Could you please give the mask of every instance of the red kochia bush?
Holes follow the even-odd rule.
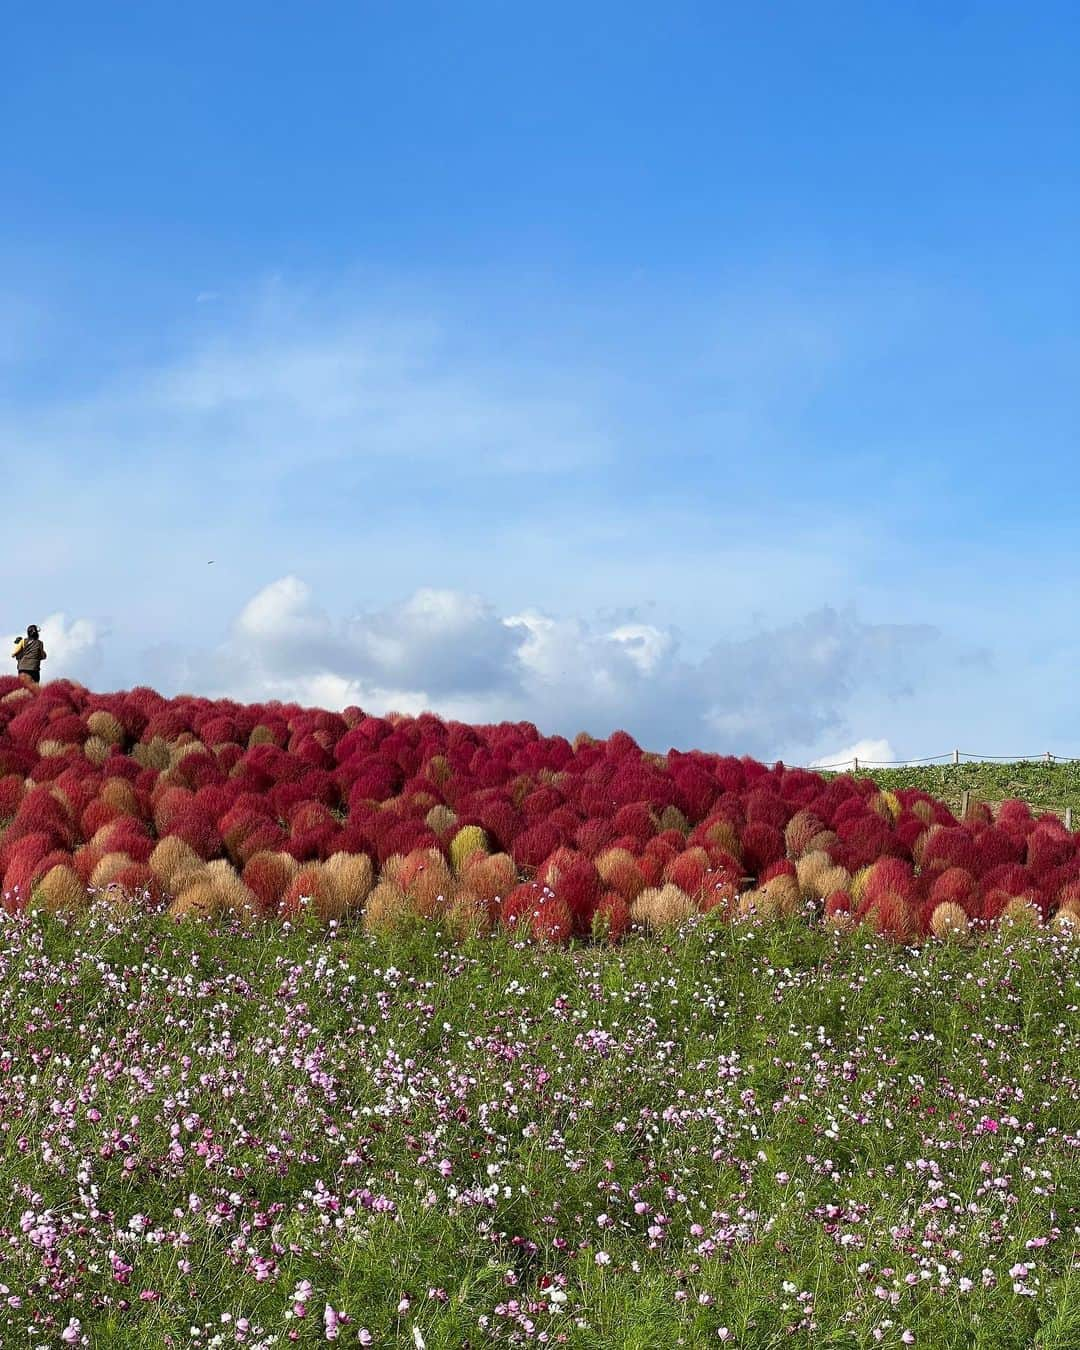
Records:
[[[694,849],[681,852],[667,864],[662,875],[663,880],[677,886],[689,896],[695,897],[701,892],[706,872],[709,870],[709,858],[704,849]]]
[[[1022,896],[1029,888],[1031,883],[1029,875],[1025,869],[1018,864],[998,866],[987,871],[982,879],[985,890],[1001,890],[1013,897]]]
[[[584,822],[575,832],[574,841],[581,852],[589,856],[595,856],[613,845],[618,836],[618,832],[612,822],[604,819],[592,819]]]
[[[571,913],[575,933],[581,936],[588,936],[602,891],[601,880],[592,861],[580,855],[571,855],[541,878],[550,885],[557,899],[565,903]]]
[[[1026,845],[1024,837],[1003,829],[993,827],[982,830],[975,838],[975,843],[978,862],[978,871],[982,873],[1003,864],[1020,862],[1024,856]]]
[[[561,845],[562,837],[558,830],[546,823],[539,823],[521,832],[513,842],[512,855],[520,867],[532,869],[540,867],[553,851]]]
[[[440,843],[436,835],[422,821],[400,820],[393,827],[377,835],[375,842],[377,856],[380,864],[396,853],[406,854],[415,850],[432,847],[439,848]]]
[[[193,808],[197,810],[192,792],[186,788],[170,786],[162,789],[156,789],[152,797],[152,817],[157,834],[162,838],[173,831],[174,824]]]
[[[942,903],[954,903],[960,905],[971,917],[978,886],[974,877],[965,869],[953,867],[940,872],[933,881],[929,893],[929,900],[932,906]]]
[[[748,822],[769,825],[782,831],[794,812],[774,793],[763,787],[754,789],[746,798],[746,815]]]
[[[872,813],[861,817],[838,822],[834,828],[849,852],[856,867],[867,865],[884,856],[899,856],[905,852],[903,845],[880,817]]]
[[[35,834],[29,834],[10,842],[5,838],[4,845],[0,853],[0,865],[3,869],[3,889],[5,897],[12,896],[17,892],[23,903],[27,899],[34,868],[38,862],[52,851],[54,846],[51,835],[40,832]]]
[[[67,813],[53,794],[44,786],[35,786],[22,798],[6,837],[11,837],[17,827],[25,832],[43,831],[49,833],[59,847],[72,848],[77,841],[77,831]]]
[[[979,870],[979,850],[970,833],[962,827],[952,828],[934,827],[929,834],[921,855],[921,866],[925,871],[938,872],[954,867],[959,867],[973,873]]]
[[[291,833],[284,845],[285,850],[300,862],[324,860],[339,851],[340,831],[336,823],[332,821],[317,825],[305,831]]]
[[[201,741],[210,748],[231,743],[240,743],[240,731],[235,721],[227,716],[211,715],[197,720],[195,729]]]
[[[25,791],[23,780],[19,775],[11,774],[0,779],[0,822],[13,817],[16,813]]]
[[[1027,835],[1034,827],[1034,821],[1030,809],[1026,803],[1016,800],[1010,800],[1001,804],[997,819],[997,826],[1014,834]]]
[[[1038,824],[1027,837],[1026,843],[1027,861],[1029,867],[1036,871],[1043,871],[1066,864],[1076,857],[1075,838],[1056,822],[1054,824],[1042,823]]]
[[[141,863],[147,862],[155,844],[143,824],[131,817],[121,817],[101,828],[101,839],[95,838],[95,845],[107,853],[114,852],[125,852],[134,862]]]
[[[534,883],[525,883],[515,888],[505,900],[502,909],[502,923],[509,931],[541,943],[564,945],[570,941],[574,930],[573,916],[566,902],[559,899],[546,888]]]
[[[907,861],[892,857],[884,857],[877,860],[872,864],[864,887],[863,896],[866,901],[872,902],[887,894],[892,894],[910,902],[914,899],[916,890],[915,881],[911,866]]]
[[[625,900],[615,892],[607,892],[601,896],[592,919],[592,933],[599,938],[605,939],[612,944],[618,942],[630,927],[630,912]]]
[[[785,854],[785,846],[784,837],[780,829],[773,825],[759,821],[747,824],[741,832],[741,845],[745,864],[751,873],[758,874],[772,863],[780,860]]]
[[[221,855],[224,850],[224,843],[212,819],[193,802],[178,813],[172,821],[168,832],[184,840],[201,859],[210,860]]]
[[[619,835],[630,835],[636,838],[642,845],[656,833],[656,823],[648,806],[641,802],[636,802],[620,807],[611,819]]]

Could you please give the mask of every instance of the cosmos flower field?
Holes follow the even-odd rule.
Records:
[[[259,1347],[326,1344],[463,1350],[490,1345],[601,1347],[791,1346],[1074,1347],[1080,1343],[1080,870],[1072,834],[1018,802],[957,816],[925,793],[695,753],[647,755],[626,735],[570,743],[527,726],[472,727],[415,719],[163,698],[146,689],[104,696],[58,681],[36,690],[0,680],[0,1346]]]
[[[978,942],[905,947],[867,933],[852,937],[790,920],[773,925],[690,922],[671,944],[633,935],[619,945],[536,946],[501,935],[455,943],[430,928],[380,939],[312,925],[177,924],[160,915],[119,916],[102,906],[76,918],[18,913],[0,919],[0,1344],[162,1346],[421,1345],[449,1350],[485,1346],[985,1346],[1069,1350],[1080,1342],[1080,944],[1052,932],[994,931]]]

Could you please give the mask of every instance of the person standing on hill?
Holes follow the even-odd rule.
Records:
[[[33,624],[28,627],[26,637],[17,637],[12,655],[17,662],[17,674],[26,676],[35,683],[40,683],[40,663],[48,658],[39,634],[38,626]]]

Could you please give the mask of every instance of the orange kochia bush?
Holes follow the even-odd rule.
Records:
[[[5,907],[23,908],[35,898],[67,912],[80,888],[143,894],[179,914],[291,918],[308,909],[327,922],[359,917],[373,932],[436,919],[463,937],[499,925],[537,941],[616,940],[632,922],[660,930],[694,912],[767,919],[802,913],[840,929],[861,925],[898,940],[957,935],[976,925],[1002,921],[1055,922],[1065,931],[1080,931],[1080,862],[1076,839],[1056,818],[1009,801],[995,814],[978,806],[961,822],[943,803],[913,789],[886,794],[867,778],[833,777],[696,751],[651,755],[621,731],[604,740],[543,735],[530,723],[470,726],[434,717],[373,716],[354,706],[337,713],[278,703],[251,705],[186,696],[168,699],[145,687],[103,696],[63,679],[36,688],[11,677],[0,679],[0,872]]]

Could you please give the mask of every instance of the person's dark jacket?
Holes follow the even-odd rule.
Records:
[[[17,669],[19,673],[35,674],[40,671],[41,662],[48,658],[42,641],[38,638],[24,640],[17,650]]]

